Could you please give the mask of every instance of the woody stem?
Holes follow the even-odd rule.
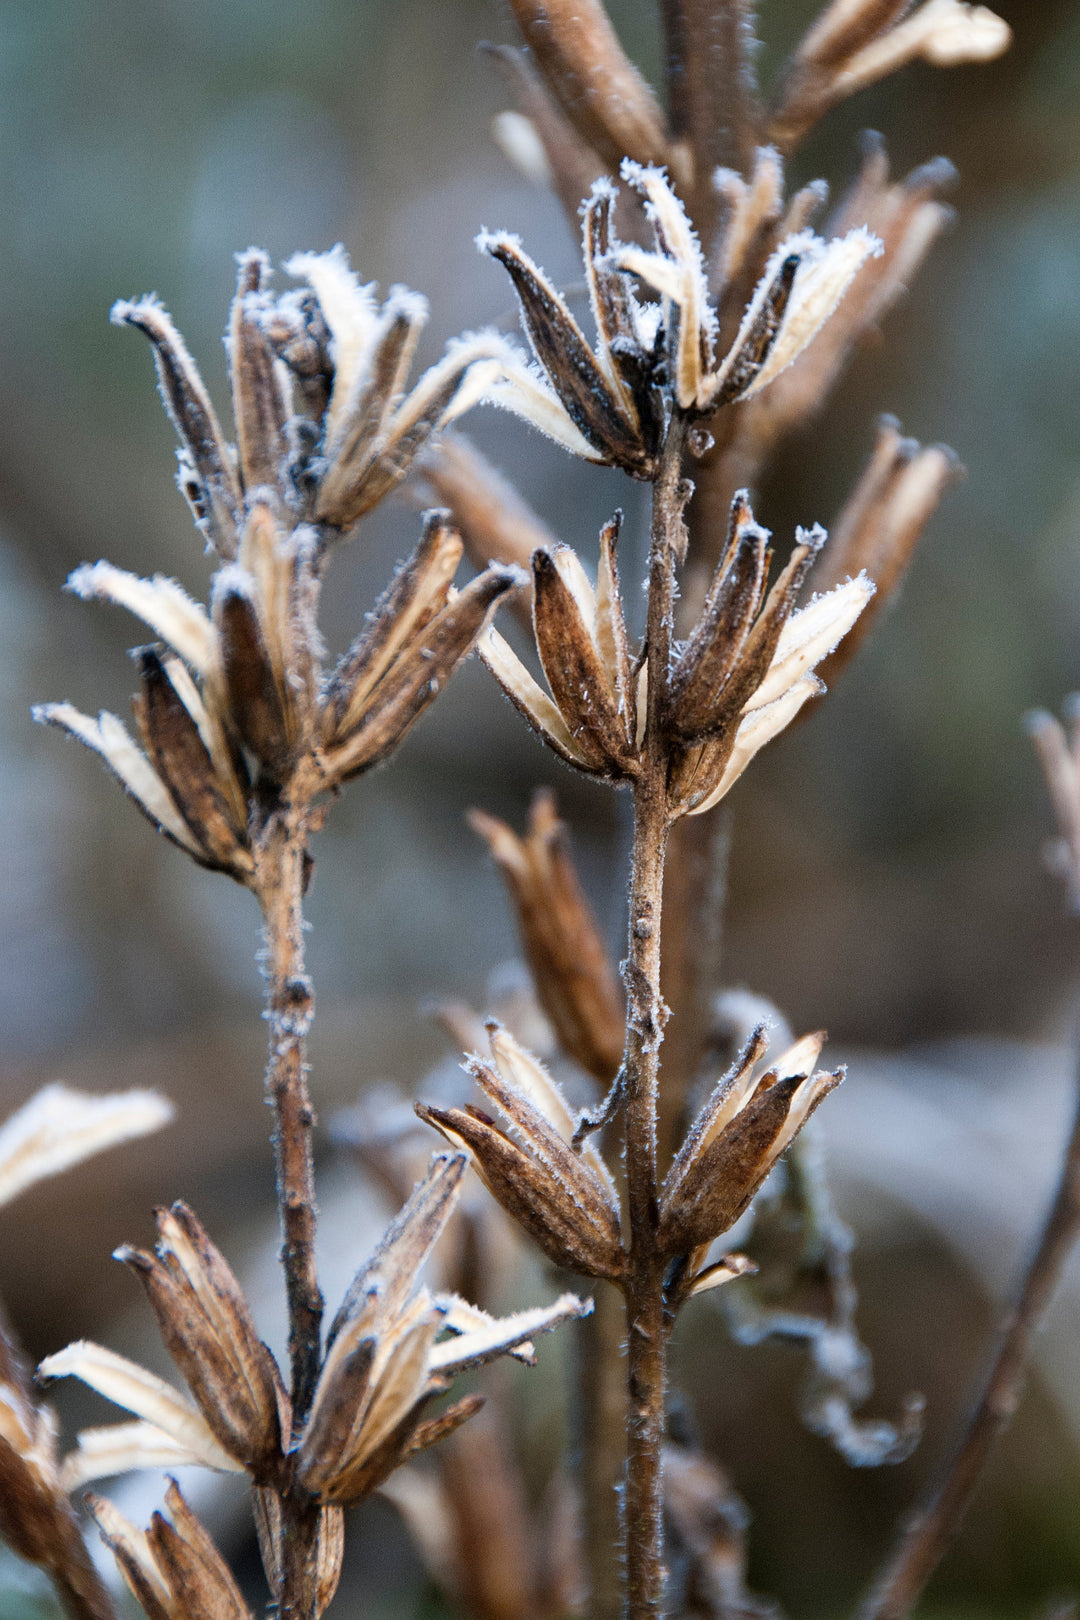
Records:
[[[308,1093],[306,1043],[314,1006],[313,989],[304,967],[302,903],[307,866],[308,819],[305,808],[279,800],[270,806],[255,841],[257,886],[264,916],[269,1042],[266,1093],[274,1114],[273,1146],[289,1324],[289,1350],[294,1433],[300,1428],[310,1407],[320,1363],[323,1301],[318,1281],[315,1250],[316,1218],[312,1142],[315,1116]],[[315,1620],[319,1508],[307,1500],[288,1492],[282,1496],[282,1580],[278,1606],[279,1620]]]
[[[627,958],[623,968],[628,1007],[624,1062],[626,1163],[630,1240],[626,1301],[628,1360],[627,1460],[623,1510],[627,1620],[656,1620],[663,1604],[662,1489],[661,1453],[664,1440],[667,1330],[663,1295],[664,1261],[658,1245],[657,1131],[659,1054],[666,1012],[660,992],[661,922],[664,865],[669,825],[667,805],[668,752],[662,726],[671,641],[675,570],[684,501],[680,473],[685,424],[677,415],[670,427],[653,493],[647,632],[648,708],[642,751],[642,769],[634,789],[634,835],[630,889]]]

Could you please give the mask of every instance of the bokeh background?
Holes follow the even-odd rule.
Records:
[[[725,951],[730,980],[776,999],[796,1027],[828,1026],[838,1048],[865,1050],[834,1128],[847,1212],[865,1240],[859,1274],[886,1407],[914,1383],[931,1393],[929,1438],[916,1460],[886,1475],[853,1474],[796,1428],[794,1358],[728,1350],[709,1316],[690,1338],[716,1399],[705,1420],[757,1515],[753,1577],[804,1613],[831,1613],[855,1592],[887,1527],[946,1444],[994,1312],[1048,1186],[1067,1099],[1080,940],[1039,857],[1051,823],[1020,717],[1080,685],[1080,12],[1066,0],[1000,0],[1016,44],[999,63],[944,73],[917,66],[834,113],[800,156],[796,182],[824,173],[837,194],[855,167],[861,129],[884,131],[898,172],[941,152],[958,164],[957,223],[814,425],[785,448],[756,504],[777,535],[835,514],[868,451],[882,410],[922,440],[950,442],[968,470],[934,519],[898,604],[827,705],[763,758],[737,791]],[[201,595],[208,568],[172,481],[173,445],[142,340],[107,324],[113,298],[159,292],[220,398],[233,251],[257,242],[275,257],[344,241],[364,278],[421,288],[433,307],[422,360],[462,329],[514,318],[506,280],[472,245],[481,226],[514,228],[557,281],[578,280],[578,256],[555,203],[519,178],[488,137],[504,97],[476,42],[515,36],[496,0],[6,0],[0,6],[0,772],[0,1102],[11,1107],[43,1080],[162,1086],[180,1105],[180,1123],[159,1139],[31,1194],[4,1219],[0,1289],[32,1353],[109,1330],[133,1292],[107,1254],[120,1238],[146,1236],[148,1205],[181,1194],[255,1251],[271,1242],[254,911],[247,896],[187,864],[135,816],[91,758],[31,725],[30,703],[55,698],[127,712],[131,622],[62,595],[63,578],[84,559],[174,575]],[[461,818],[475,802],[520,823],[536,783],[556,786],[596,906],[618,947],[626,806],[563,770],[525,731],[479,667],[468,666],[390,766],[346,794],[320,843],[309,954],[320,1000],[314,1087],[324,1115],[387,1075],[412,1088],[444,1048],[420,1010],[432,994],[483,1003],[516,948],[497,878]],[[1080,1397],[1070,1294],[1047,1362],[934,1599],[940,1613],[1028,1614],[1080,1580]],[[641,544],[643,509],[619,476],[573,466],[519,423],[485,412],[468,429],[565,540],[585,546],[616,503],[628,507],[630,545]],[[335,565],[325,632],[341,648],[417,531],[416,508],[405,498],[380,511]],[[656,83],[660,37],[651,3],[611,0],[626,47]],[[762,0],[766,77],[816,9],[810,0]],[[418,1614],[430,1598],[416,1574],[380,1585],[363,1613]],[[865,1099],[900,1098],[879,1129]],[[370,1542],[386,1558],[388,1509]]]

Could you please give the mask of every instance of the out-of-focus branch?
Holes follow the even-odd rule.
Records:
[[[1074,695],[1066,702],[1065,713],[1068,730],[1047,711],[1032,711],[1025,721],[1039,754],[1059,831],[1059,838],[1051,842],[1047,850],[1048,865],[1067,883],[1070,906],[1074,912],[1080,912],[1080,696]]]
[[[544,181],[551,187],[562,206],[572,233],[576,236],[580,228],[579,209],[596,179],[608,171],[604,162],[566,116],[523,51],[507,46],[488,46],[486,51],[508,84],[517,103],[518,112],[498,115],[492,132],[509,160],[532,181]]]
[[[751,7],[747,0],[663,0],[662,13],[666,41],[668,98],[675,140],[688,146],[692,179],[686,200],[704,241],[711,238],[719,198],[712,179],[718,165],[748,173],[759,138],[759,115],[753,53],[755,43]]]
[[[627,57],[600,0],[511,0],[511,9],[541,73],[571,123],[614,173],[626,156],[643,163],[669,164],[672,160],[664,116],[651,89]]]
[[[902,1528],[894,1550],[858,1612],[858,1620],[902,1620],[911,1610],[959,1530],[994,1443],[1012,1417],[1019,1402],[1033,1339],[1051,1302],[1059,1277],[1080,1233],[1080,1109],[1078,1105],[1059,1185],[1015,1302],[1005,1319],[1001,1343],[961,1444],[915,1517]]]
[[[460,531],[469,561],[481,571],[491,561],[518,566],[529,573],[533,551],[557,546],[556,538],[530,506],[493,465],[462,434],[444,434],[438,444],[418,457],[414,484],[424,505],[433,502],[450,510],[456,528]],[[531,629],[531,585],[525,584],[509,593],[507,600],[521,620]]]
[[[783,152],[792,150],[830,107],[920,58],[940,68],[989,61],[1004,53],[1012,40],[1009,26],[986,6],[963,4],[960,0],[927,0],[905,19],[909,0],[834,0],[806,34],[790,62],[778,96],[768,134]]]
[[[718,1465],[701,1453],[681,1445],[668,1445],[664,1450],[665,1513],[671,1544],[668,1554],[673,1571],[672,1585],[681,1591],[680,1614],[707,1616],[710,1620],[779,1620],[780,1611],[775,1602],[754,1595],[746,1588],[746,1533],[749,1522],[748,1510]]]
[[[826,686],[831,686],[893,600],[923,532],[947,488],[963,474],[955,454],[946,445],[920,446],[916,440],[903,438],[895,418],[884,417],[879,424],[877,440],[870,459],[832,529],[821,559],[811,578],[815,590],[827,591],[844,579],[865,569],[877,587],[876,594],[854,629],[819,669]]]

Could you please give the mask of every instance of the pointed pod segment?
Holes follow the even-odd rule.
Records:
[[[288,1402],[274,1359],[256,1332],[247,1302],[230,1268],[187,1205],[179,1203],[157,1214],[158,1241],[155,1254],[125,1245],[116,1253],[138,1276],[155,1311],[163,1338],[216,1439],[228,1453],[258,1478],[276,1470],[289,1430]]]
[[[439,1109],[418,1103],[418,1116],[436,1128],[452,1145],[468,1150],[484,1183],[495,1198],[554,1264],[580,1274],[617,1280],[624,1274],[625,1260],[608,1235],[598,1230],[591,1219],[576,1207],[571,1190],[540,1161],[510,1139],[489,1116],[474,1108]]]
[[[696,1121],[665,1182],[661,1200],[659,1243],[669,1255],[687,1255],[726,1232],[746,1209],[769,1172],[817,1106],[842,1079],[844,1071],[809,1073],[783,1073],[794,1064],[785,1062],[754,1077],[752,1070],[762,1051],[763,1031],[757,1030],[735,1066],[715,1090]],[[812,1059],[821,1045],[817,1036],[795,1049],[795,1055]]]
[[[518,295],[525,329],[534,354],[574,426],[602,459],[644,476],[652,462],[641,440],[638,421],[624,388],[610,383],[599,360],[593,352],[561,296],[513,237],[503,234],[480,237],[480,246],[507,269]]]
[[[162,659],[153,648],[143,648],[136,654],[142,693],[136,701],[136,715],[142,740],[148,758],[170,794],[190,832],[205,854],[206,864],[225,869],[244,880],[252,874],[254,866],[243,824],[238,824],[224,786],[219,782],[215,766],[195,720],[178,692]]]
[[[198,488],[202,514],[201,527],[208,541],[225,561],[236,557],[241,491],[230,453],[211,403],[191,355],[165,309],[152,297],[131,302],[121,301],[112,307],[111,318],[115,324],[132,326],[143,332],[152,344],[162,397],[187,457],[190,473]]]
[[[127,1584],[149,1620],[251,1620],[250,1612],[212,1539],[185,1501],[174,1480],[170,1482],[165,1499],[169,1518],[156,1511],[146,1532],[139,1530],[109,1500],[92,1494],[86,1503]]]
[[[469,812],[469,825],[483,838],[503,877],[514,907],[518,929],[540,1002],[554,1026],[562,1049],[605,1086],[612,1082],[621,1060],[623,1045],[623,1008],[612,964],[576,874],[564,824],[559,820],[552,794],[542,790],[533,799],[528,832],[519,838],[507,824],[477,809]]]
[[[618,698],[596,641],[595,597],[573,590],[567,582],[566,568],[558,566],[564,557],[577,559],[564,547],[554,553],[541,549],[533,555],[534,604],[533,613],[537,650],[554,699],[580,751],[598,767],[617,775],[632,774],[635,764],[632,737],[628,735],[626,714],[620,714]]]
[[[498,565],[485,571],[438,610],[404,646],[360,706],[359,718],[351,731],[325,750],[322,765],[328,781],[342,782],[383,761],[436,698],[452,674],[477,642],[498,602],[522,583],[519,570]]]

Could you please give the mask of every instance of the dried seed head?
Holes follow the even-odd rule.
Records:
[[[433,528],[445,536],[441,545],[434,541],[425,549],[424,542],[391,587],[390,604],[346,657],[331,689],[342,709],[340,720],[333,717],[334,695],[325,715],[327,735],[319,766],[327,783],[344,781],[384,760],[436,698],[452,674],[477,643],[500,600],[524,582],[519,569],[496,565],[484,571],[459,593],[454,593],[445,579],[450,557],[460,554],[460,537],[446,530],[439,513]]]
[[[312,1408],[297,1447],[296,1472],[298,1483],[325,1503],[347,1504],[370,1494],[407,1455],[434,1443],[478,1409],[475,1400],[464,1402],[432,1422],[422,1423],[425,1408],[457,1372],[527,1344],[535,1335],[590,1307],[567,1295],[553,1306],[497,1321],[450,1295],[434,1295],[418,1282],[418,1274],[454,1208],[466,1162],[462,1156],[441,1155],[409,1199],[372,1258],[355,1279],[332,1326]]]
[[[553,795],[542,789],[533,799],[527,836],[519,838],[508,825],[477,809],[469,813],[470,826],[483,837],[504,878],[514,906],[518,928],[540,1003],[551,1021],[563,1050],[603,1084],[610,1084],[620,1064],[623,1045],[622,1004],[611,962],[574,870],[564,824],[557,817]]]
[[[454,600],[449,585],[462,544],[453,534],[419,553],[380,605],[376,624],[346,657],[324,694],[317,608],[326,549],[397,484],[432,433],[476,402],[495,378],[507,350],[503,340],[488,333],[460,341],[407,392],[408,370],[427,308],[417,296],[395,287],[380,311],[372,288],[360,287],[340,247],[325,255],[299,255],[289,267],[310,289],[272,294],[267,257],[255,248],[242,255],[227,339],[237,449],[227,446],[196,367],[165,312],[152,300],[116,306],[114,319],[143,329],[153,343],[165,400],[181,439],[181,484],[222,561],[211,586],[211,614],[165,578],[140,579],[103,563],[77,569],[68,583],[79,595],[120,604],[143,618],[167,647],[139,653],[142,690],[135,704],[143,750],[110,713],[93,720],[66,704],[42,705],[34,715],[78,738],[102,757],[152,823],[201,864],[255,887],[257,835],[275,798],[303,802],[386,757],[473,645],[497,600],[522,582],[513,570],[492,568]]]
[[[157,1213],[158,1242],[155,1255],[126,1245],[116,1255],[132,1268],[142,1284],[155,1311],[166,1346],[183,1375],[209,1427],[225,1451],[258,1479],[276,1470],[290,1427],[289,1404],[273,1356],[258,1336],[246,1300],[230,1268],[186,1204],[179,1203]]]
[[[819,1103],[843,1079],[843,1071],[812,1073],[825,1035],[805,1036],[763,1073],[758,1066],[767,1046],[764,1027],[759,1025],[730,1071],[720,1080],[692,1126],[666,1178],[662,1192],[659,1243],[669,1255],[687,1255],[716,1239],[739,1219],[775,1163]]]
[[[524,416],[575,454],[622,467],[636,477],[651,476],[655,446],[645,442],[639,403],[620,378],[612,376],[609,356],[605,354],[606,312],[597,302],[597,288],[612,272],[592,269],[594,246],[587,235],[585,246],[596,325],[601,335],[599,352],[593,351],[563,299],[512,235],[486,233],[478,237],[478,246],[502,264],[510,275],[519,299],[523,323],[536,359],[549,386],[510,353],[488,398]],[[645,377],[641,391],[647,421],[655,414],[647,396],[653,386],[651,376]],[[638,345],[634,354],[644,368],[647,359]]]
[[[88,1506],[129,1587],[149,1620],[251,1620],[251,1615],[220,1553],[172,1480],[166,1492],[166,1506],[172,1521],[155,1512],[146,1532],[139,1530],[110,1501],[97,1496],[88,1496]]]
[[[507,1121],[509,1134],[478,1108],[438,1109],[418,1104],[419,1116],[436,1127],[453,1145],[469,1149],[479,1174],[495,1198],[556,1264],[582,1274],[619,1280],[625,1271],[617,1196],[609,1171],[595,1148],[589,1145],[580,1153],[571,1145],[576,1121],[554,1081],[540,1063],[516,1043],[500,1025],[488,1026],[493,1064],[473,1055],[464,1066]]]
[[[808,699],[823,689],[811,672],[843,638],[871,598],[875,587],[863,573],[797,610],[795,605],[802,583],[825,541],[824,530],[799,531],[797,544],[787,565],[762,603],[764,580],[769,558],[768,533],[756,525],[744,491],[734,501],[728,542],[696,630],[675,659],[670,682],[665,723],[684,748],[672,771],[669,793],[676,814],[695,814],[711,807],[723,797],[762,746],[784,728]]]
[[[615,558],[615,549],[621,513],[602,532],[599,578],[595,591],[575,553],[566,546],[537,550],[533,556],[534,591],[533,622],[536,645],[552,696],[546,695],[500,635],[490,630],[479,641],[479,654],[505,692],[549,745],[569,762],[590,773],[623,780],[636,774],[640,709],[632,675]]]
[[[920,446],[916,440],[903,438],[895,419],[885,418],[880,422],[874,452],[832,529],[830,540],[815,568],[811,581],[819,591],[826,592],[851,575],[864,570],[876,587],[875,596],[856,624],[821,667],[821,675],[830,686],[867,636],[878,616],[895,596],[924,529],[949,486],[963,474],[955,454],[944,445]]]

